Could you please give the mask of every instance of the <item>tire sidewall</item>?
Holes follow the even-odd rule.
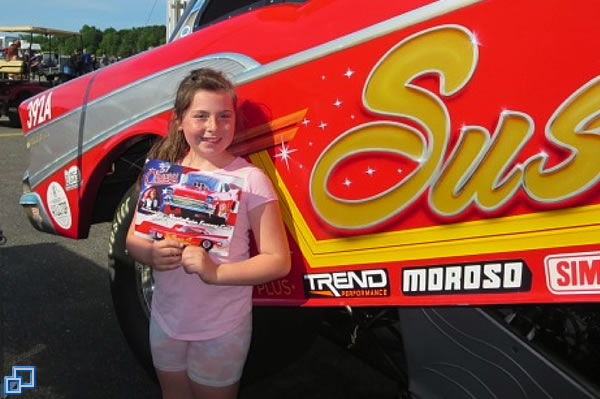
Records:
[[[150,374],[154,375],[148,335],[149,323],[149,310],[143,302],[139,293],[140,287],[136,270],[136,262],[127,254],[126,245],[126,237],[135,211],[138,194],[136,185],[133,185],[127,192],[117,207],[113,221],[109,241],[108,265],[110,284],[114,308],[122,331],[130,347],[141,364]]]

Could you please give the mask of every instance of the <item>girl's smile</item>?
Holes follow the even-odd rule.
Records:
[[[208,137],[204,136],[206,137],[201,137],[200,140],[204,142],[216,143],[220,141],[221,139],[217,137]]]

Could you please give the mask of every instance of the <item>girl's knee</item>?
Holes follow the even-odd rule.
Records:
[[[191,383],[187,375],[187,371],[185,370],[173,372],[171,371],[163,371],[157,369],[156,372],[161,389],[162,399],[194,399],[194,395],[191,387]]]
[[[200,384],[190,379],[190,385],[195,399],[236,399],[238,394],[239,388],[239,381],[229,385],[223,386],[212,386]]]

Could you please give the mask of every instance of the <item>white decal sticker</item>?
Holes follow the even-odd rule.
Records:
[[[51,215],[57,224],[64,229],[70,229],[72,222],[72,218],[68,201],[65,191],[57,182],[51,182],[48,188],[47,195],[47,204]]]
[[[72,167],[64,171],[65,179],[65,189],[68,191],[80,187],[81,183],[81,174],[79,168],[76,166],[72,166]]]
[[[600,252],[582,252],[578,253],[566,253],[547,256],[544,261],[546,270],[546,280],[548,289],[553,293],[558,295],[571,294],[600,294]]]
[[[49,93],[41,95],[28,103],[27,108],[28,112],[28,116],[26,124],[28,129],[32,129],[38,125],[51,119],[52,117],[52,109],[51,104],[52,92],[50,91]]]

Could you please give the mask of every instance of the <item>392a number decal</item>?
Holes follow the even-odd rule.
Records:
[[[29,130],[44,122],[52,119],[52,108],[51,106],[52,92],[36,97],[35,99],[29,102],[27,106],[28,114],[26,125]]]

